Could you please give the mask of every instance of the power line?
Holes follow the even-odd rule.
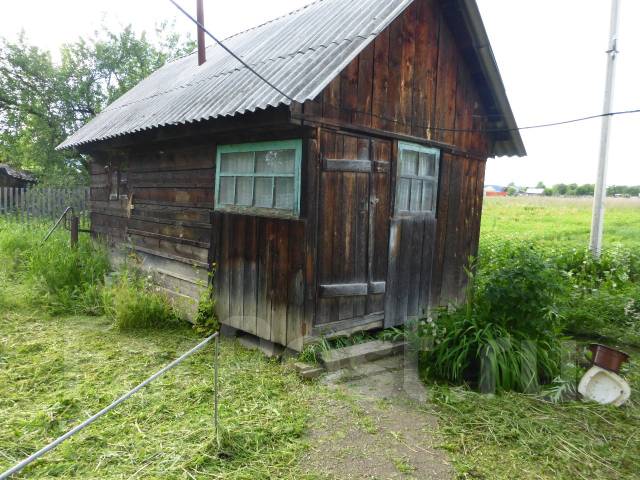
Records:
[[[175,0],[168,0],[202,30],[227,52],[261,80],[273,89],[292,102],[294,102],[294,99],[285,93],[259,73],[249,65],[225,45],[206,29],[202,23],[201,23],[180,6]]]
[[[503,133],[559,126],[582,122],[598,118],[640,113],[640,109],[620,111],[594,115],[567,120],[549,123],[533,125],[522,127],[498,129],[461,129],[437,127],[424,124],[414,124],[415,126],[424,128],[433,131],[438,131],[458,133]],[[363,115],[370,115],[376,118],[398,124],[404,124],[404,122],[370,112],[367,112],[355,109],[344,109],[345,112]]]

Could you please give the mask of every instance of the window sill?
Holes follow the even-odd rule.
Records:
[[[220,207],[216,207],[215,210],[217,212],[229,214],[241,215],[255,217],[260,217],[280,219],[291,220],[300,220],[300,215],[297,213],[289,211],[280,211],[272,209],[255,207],[245,207],[224,206]]]

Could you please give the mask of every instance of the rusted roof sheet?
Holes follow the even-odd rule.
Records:
[[[371,41],[415,0],[319,0],[308,6],[272,21],[225,39],[223,43],[282,91],[299,103],[315,98]],[[207,48],[207,62],[199,67],[197,63],[197,53],[180,58],[162,67],[117,100],[60,145],[59,149],[78,146],[163,126],[184,124],[290,104],[290,100],[270,87],[216,44]],[[513,155],[525,150],[518,143],[506,142],[500,150]],[[472,15],[479,15],[474,0],[459,0],[464,10],[470,4]],[[498,97],[505,96],[502,105],[508,105],[503,87],[498,92]],[[509,108],[506,122],[516,126]],[[497,70],[494,61],[487,68]],[[519,139],[517,131],[514,138]]]

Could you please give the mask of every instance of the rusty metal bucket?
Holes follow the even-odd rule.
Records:
[[[629,355],[621,351],[599,344],[591,344],[589,347],[593,355],[592,364],[615,373],[619,373],[621,365],[629,360]]]

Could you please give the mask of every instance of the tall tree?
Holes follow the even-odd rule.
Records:
[[[14,43],[4,39],[0,39],[0,162],[33,171],[46,183],[59,184],[86,181],[87,175],[85,159],[74,152],[57,152],[54,148],[69,135],[141,80],[173,58],[192,52],[196,44],[189,38],[184,40],[172,31],[173,25],[163,24],[157,28],[155,41],[150,41],[145,33],[137,34],[129,25],[120,32],[111,32],[104,28],[89,39],[80,39],[61,48],[60,62],[54,64],[50,53],[29,45],[23,32]]]

